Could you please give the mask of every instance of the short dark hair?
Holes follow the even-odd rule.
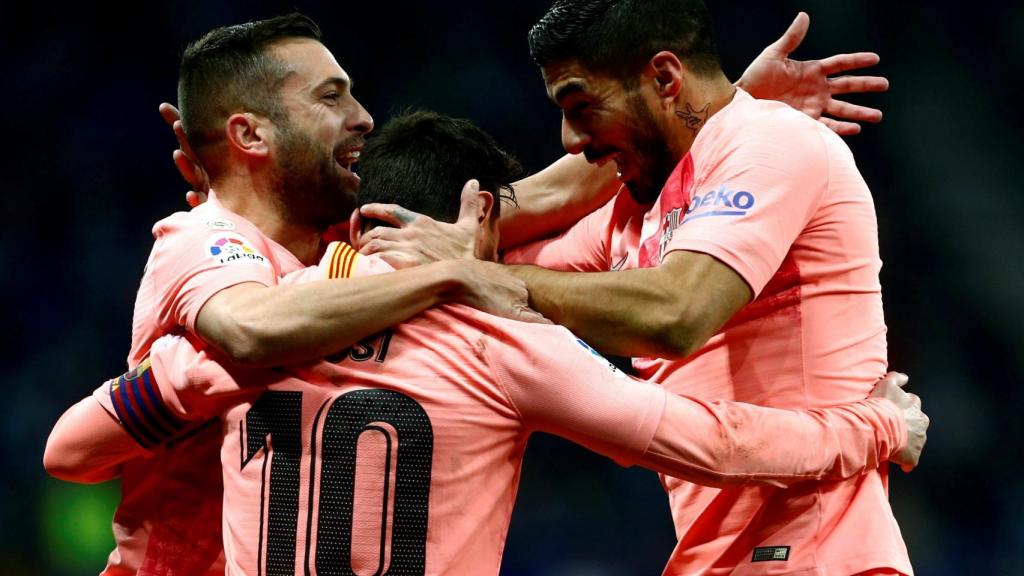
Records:
[[[668,50],[675,54],[696,74],[705,76],[720,72],[721,68],[714,40],[710,13],[702,0],[557,0],[545,15],[529,31],[530,56],[541,67],[564,60],[577,60],[589,70],[631,82],[642,67],[657,51]]]
[[[405,111],[389,121],[368,142],[360,158],[359,169],[361,181],[357,204],[378,203],[393,203],[443,222],[455,222],[459,211],[461,190],[466,181],[475,178],[480,182],[481,189],[497,194],[493,216],[499,214],[501,198],[515,200],[512,182],[523,176],[523,170],[517,159],[500,148],[491,136],[468,120],[454,118],[429,111]]]
[[[267,49],[276,43],[288,39],[306,38],[321,41],[320,28],[309,18],[297,12],[286,15],[214,29],[186,47],[179,67],[178,102],[183,126],[191,144],[208,170],[217,172],[217,162],[205,152],[222,138],[225,120],[232,114],[242,110],[265,115],[273,121],[288,120],[278,100],[278,90],[290,71],[286,64],[272,56]]]

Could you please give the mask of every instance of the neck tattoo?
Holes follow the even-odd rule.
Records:
[[[675,111],[675,114],[685,122],[688,128],[697,133],[704,124],[708,117],[710,106],[710,102],[706,104],[701,110],[695,110],[688,101],[686,104],[686,111]]]

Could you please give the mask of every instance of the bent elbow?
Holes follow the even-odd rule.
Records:
[[[59,437],[51,434],[44,451],[43,460],[44,469],[51,477],[61,480],[80,483],[85,481],[88,471],[81,460],[74,457],[74,451],[65,446]]]
[[[221,347],[221,349],[231,362],[239,366],[243,366],[252,367],[257,366],[264,362],[267,356],[267,352],[264,347],[260,345],[256,339],[250,338],[242,338],[233,340],[226,345]]]
[[[654,327],[652,334],[652,344],[656,349],[657,357],[672,360],[680,360],[686,358],[695,352],[703,345],[707,338],[701,334],[696,322],[678,316],[670,317],[666,316],[664,321]]]
[[[271,347],[268,343],[268,338],[264,337],[258,321],[239,319],[232,319],[221,324],[215,335],[209,335],[206,339],[233,363],[240,366],[255,367],[265,362],[271,353]]]

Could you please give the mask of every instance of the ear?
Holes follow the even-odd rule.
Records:
[[[465,183],[460,196],[460,207],[457,222],[468,228],[479,225],[489,216],[494,206],[494,195],[490,192],[481,190],[479,183],[476,179],[471,179]]]
[[[685,67],[676,55],[669,51],[660,51],[652,57],[645,68],[644,73],[654,81],[655,89],[659,99],[671,101],[676,98],[683,88]]]
[[[351,246],[358,251],[361,247],[360,242],[362,234],[362,223],[363,223],[359,207],[356,207],[352,212],[349,221],[349,234]]]
[[[237,113],[231,115],[226,122],[226,138],[231,149],[245,156],[254,157],[268,157],[270,148],[268,138],[272,137],[272,124],[267,120],[249,113]]]

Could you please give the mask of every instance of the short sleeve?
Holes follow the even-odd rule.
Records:
[[[253,282],[268,286],[277,285],[277,275],[268,257],[266,248],[251,237],[244,235],[237,230],[224,230],[209,227],[198,221],[193,222],[187,215],[174,223],[159,227],[157,240],[149,265],[152,271],[150,280],[156,293],[161,324],[182,326],[194,333],[195,320],[203,306],[214,294],[237,284]]]
[[[188,419],[170,409],[165,398],[168,391],[161,383],[153,371],[151,362],[148,358],[138,366],[117,378],[107,381],[94,392],[93,396],[121,425],[130,436],[142,447],[150,450],[175,438],[188,428]]]
[[[280,280],[280,284],[291,285],[331,279],[339,279],[374,275],[394,271],[394,268],[375,255],[368,256],[359,254],[347,243],[339,241],[334,241],[329,243],[322,258],[316,265],[294,271],[283,276]]]
[[[825,143],[812,122],[791,118],[789,114],[776,112],[706,149],[694,150],[696,175],[693,195],[683,217],[667,243],[665,253],[677,250],[687,250],[711,255],[736,271],[751,287],[756,297],[777,271],[798,236],[813,216],[827,187],[828,159]]]
[[[624,466],[632,465],[644,454],[658,426],[665,404],[665,393],[661,388],[631,379],[565,328],[556,326],[508,322],[508,330],[494,332],[485,350],[485,354],[499,382],[520,414],[527,429],[556,434],[609,457]]]
[[[261,386],[273,378],[272,372],[252,370],[245,372],[247,387],[240,387],[234,375],[205,351],[198,350],[188,339],[178,336],[164,336],[153,343],[149,357],[136,367],[119,377],[108,381],[94,391],[93,396],[125,429],[143,448],[151,449],[179,437],[196,426],[218,416],[224,410],[259,392]]]

